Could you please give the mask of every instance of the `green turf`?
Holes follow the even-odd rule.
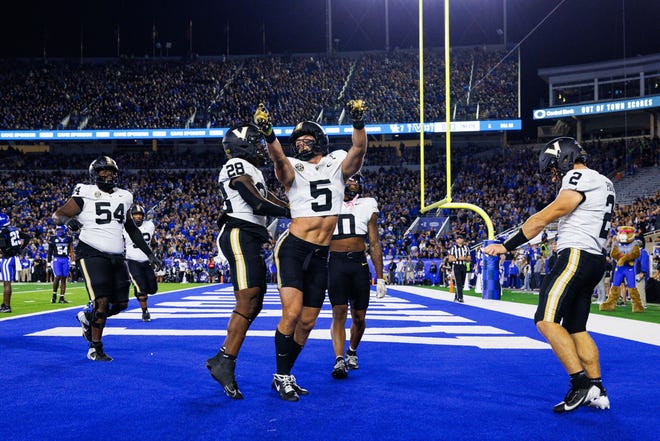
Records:
[[[69,302],[68,304],[51,304],[52,292],[52,283],[12,283],[12,298],[11,303],[12,311],[11,315],[18,315],[60,309],[73,306],[84,306],[88,301],[88,296],[84,284],[81,282],[77,283],[68,283],[67,286],[65,297]],[[196,284],[163,283],[159,285],[159,292],[165,292],[193,286]]]
[[[631,319],[654,323],[660,323],[660,305],[656,304],[648,304],[645,313],[633,313],[630,301],[629,302],[624,306],[617,306],[614,312],[608,312],[600,311],[597,304],[591,304],[591,313]],[[538,302],[538,293],[533,293],[517,291],[513,291],[504,289],[501,296],[501,301],[508,301],[518,303],[536,305]],[[476,297],[482,297],[482,295],[474,292],[474,290],[464,290],[464,294]]]
[[[72,306],[82,306],[87,303],[88,297],[83,283],[67,283],[66,299],[71,303],[67,304],[54,304],[50,303],[52,295],[52,283],[12,283],[13,293],[11,305],[13,311],[11,315],[18,315],[60,309]],[[595,304],[591,306],[591,313],[609,315],[621,318],[626,318],[655,323],[660,323],[660,305],[650,303],[644,313],[632,313],[630,302],[625,306],[616,308],[615,312],[601,312]],[[536,305],[538,300],[538,294],[517,291],[503,290],[501,300],[511,302]],[[200,284],[160,283],[158,293],[193,287]],[[481,298],[481,294],[477,294],[472,290],[465,290],[463,294]],[[447,289],[438,287],[427,287],[431,289]]]

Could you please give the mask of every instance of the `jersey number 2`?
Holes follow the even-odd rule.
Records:
[[[613,214],[615,199],[614,195],[609,194],[606,201],[606,208],[610,207],[609,211],[604,215],[603,220],[601,231],[599,235],[600,238],[605,239],[607,238],[609,231],[611,227],[611,221]]]

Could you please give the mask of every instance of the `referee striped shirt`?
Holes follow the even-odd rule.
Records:
[[[449,254],[457,259],[462,258],[469,256],[470,252],[468,245],[459,246],[455,244],[448,249]],[[458,265],[465,266],[467,261],[460,261],[458,260],[452,263],[454,266]]]

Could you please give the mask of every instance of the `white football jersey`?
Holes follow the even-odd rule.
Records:
[[[133,203],[133,196],[129,191],[117,188],[111,193],[101,191],[96,185],[88,184],[77,184],[71,197],[82,201],[82,208],[77,218],[82,224],[80,231],[79,240],[100,251],[113,254],[124,254],[123,234],[125,219]]]
[[[221,187],[221,191],[224,198],[224,203],[223,208],[229,216],[240,219],[266,227],[267,216],[254,214],[252,207],[246,203],[237,190],[230,188],[230,182],[232,179],[245,174],[251,178],[256,188],[263,197],[267,199],[268,193],[264,177],[261,171],[256,167],[244,159],[238,158],[232,158],[223,166],[220,172],[218,181]]]
[[[149,261],[148,257],[132,240],[126,231],[124,230],[123,234],[125,243],[125,251],[126,259],[135,261],[144,262]],[[156,226],[151,220],[144,220],[139,228],[146,243],[150,245],[154,234]]]
[[[563,178],[560,191],[568,189],[578,191],[584,195],[584,200],[573,212],[559,219],[557,246],[558,251],[568,248],[579,249],[594,254],[602,254],[610,229],[613,210],[615,202],[615,192],[612,182],[606,177],[593,170],[587,169],[570,170]]]
[[[353,201],[345,202],[341,203],[341,209],[332,239],[339,239],[359,236],[366,237],[368,233],[368,223],[373,213],[379,213],[377,203],[374,198],[358,198]]]
[[[341,167],[342,162],[347,155],[347,151],[337,150],[324,156],[318,164],[313,164],[290,157],[286,158],[291,162],[295,172],[295,177],[291,186],[287,192],[292,218],[335,215],[339,214],[343,200],[345,184]]]

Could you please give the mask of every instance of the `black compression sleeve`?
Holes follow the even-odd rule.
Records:
[[[286,207],[279,206],[259,196],[249,189],[247,185],[244,182],[236,180],[231,183],[239,193],[246,203],[252,207],[255,214],[262,215],[267,215],[275,217],[284,217],[291,214]]]

